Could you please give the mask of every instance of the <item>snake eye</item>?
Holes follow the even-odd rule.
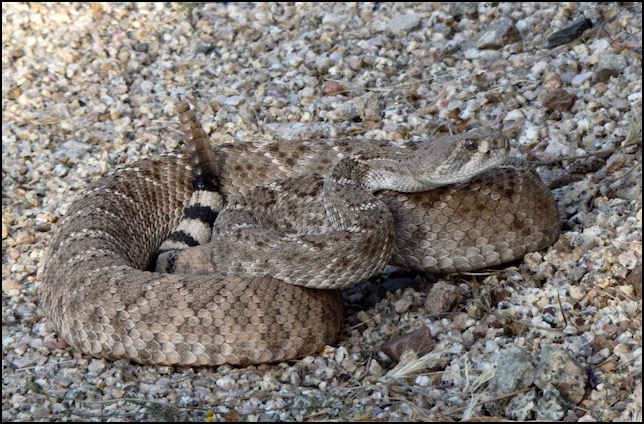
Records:
[[[478,148],[478,144],[477,142],[473,140],[467,139],[468,140],[464,140],[463,144],[466,150],[471,151],[477,150]]]

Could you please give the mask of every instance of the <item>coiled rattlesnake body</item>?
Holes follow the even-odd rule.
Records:
[[[143,160],[95,181],[70,207],[53,238],[45,263],[42,292],[46,315],[70,344],[91,355],[112,359],[127,358],[146,364],[185,365],[246,364],[278,361],[307,355],[336,340],[343,323],[342,299],[336,290],[319,290],[301,286],[334,288],[377,274],[386,263],[422,270],[448,272],[472,270],[513,260],[551,245],[559,234],[559,220],[554,200],[535,172],[523,165],[499,165],[507,155],[507,142],[496,130],[483,129],[426,143],[397,143],[350,140],[227,144],[214,147],[205,166],[217,173],[217,188],[230,204],[218,216],[212,244],[192,248],[171,259],[173,274],[150,272],[159,246],[180,223],[192,196],[194,156],[167,156]],[[462,181],[481,174],[469,183]]]

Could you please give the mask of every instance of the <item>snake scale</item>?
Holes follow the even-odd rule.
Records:
[[[110,359],[126,358],[148,365],[202,365],[267,363],[302,357],[337,341],[343,325],[343,302],[338,288],[378,274],[386,264],[430,272],[460,272],[498,265],[551,245],[559,235],[559,218],[554,199],[537,174],[528,165],[508,159],[508,140],[497,129],[481,128],[463,134],[418,142],[395,142],[357,139],[234,143],[211,146],[192,111],[184,104],[179,106],[189,153],[144,159],[99,178],[74,200],[57,228],[45,259],[41,300],[47,318],[68,343],[88,355]],[[177,247],[179,238],[190,241],[188,248]],[[209,224],[198,226],[209,215]]]

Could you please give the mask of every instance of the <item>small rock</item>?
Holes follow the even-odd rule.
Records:
[[[421,356],[429,352],[433,349],[433,342],[429,328],[425,326],[423,327],[392,340],[381,345],[380,350],[390,358],[395,361],[399,361],[403,353],[410,350],[416,352],[417,356]]]
[[[412,303],[410,299],[407,297],[403,297],[395,302],[394,304],[394,308],[397,313],[400,314],[405,312],[408,311]]]
[[[480,49],[473,47],[467,49],[463,52],[463,56],[468,59],[473,60],[480,60],[492,62],[499,60],[501,57],[501,52],[489,49],[485,50]]]
[[[380,111],[377,93],[370,92],[361,96],[353,98],[350,100],[339,105],[338,110],[338,118],[347,121],[353,121],[357,120],[364,121],[380,121]]]
[[[23,49],[19,48],[17,49],[12,49],[9,53],[9,55],[13,60],[21,58],[25,55],[25,51]]]
[[[535,384],[544,391],[549,384],[558,391],[563,399],[574,406],[581,402],[585,393],[586,375],[582,367],[578,365],[568,353],[560,347],[554,346],[547,346],[542,350],[540,361],[536,368]]]
[[[545,47],[548,48],[553,48],[571,42],[578,38],[588,29],[593,27],[592,20],[583,17],[562,30],[557,31],[547,37]]]
[[[569,111],[572,107],[576,99],[576,95],[567,91],[567,90],[561,88],[551,91],[547,91],[543,97],[542,102],[544,107],[551,111]]]
[[[64,375],[58,375],[54,377],[54,379],[55,383],[61,387],[66,388],[70,387],[74,382],[74,379]]]
[[[611,106],[615,108],[621,112],[625,112],[629,110],[630,108],[630,104],[624,99],[620,98],[616,98],[611,101]]]
[[[335,63],[329,56],[325,55],[321,55],[316,58],[314,64],[316,70],[321,74],[326,74],[331,67],[335,65]]]
[[[455,2],[453,3],[449,3],[449,9],[452,14],[456,17],[467,16],[472,16],[476,14],[478,10],[477,9],[478,2]]]
[[[74,140],[69,140],[64,142],[58,150],[56,150],[55,154],[77,160],[86,155],[90,151],[92,147],[85,143]]]
[[[535,411],[537,420],[550,421],[550,422],[559,421],[564,417],[566,408],[563,407],[565,403],[562,399],[558,390],[551,384],[547,384],[543,389],[543,393],[536,406]]]
[[[64,177],[68,174],[69,170],[69,168],[61,163],[58,164],[57,163],[53,171],[54,174],[59,177]]]
[[[488,28],[481,34],[476,44],[479,49],[500,49],[506,45],[520,41],[520,37],[518,32],[511,19],[499,19],[499,20],[492,22]]]
[[[246,101],[245,97],[241,95],[232,95],[234,96],[224,97],[220,99],[220,103],[225,106],[230,108],[235,107],[237,107],[245,101]]]
[[[385,25],[384,30],[397,35],[404,35],[419,26],[421,20],[421,16],[417,15],[400,15],[389,20]]]
[[[356,56],[352,56],[348,58],[347,58],[346,62],[351,69],[355,71],[358,71],[364,67],[364,62],[362,57]]]
[[[535,370],[529,354],[525,350],[514,347],[510,347],[500,353],[496,363],[496,371],[494,376],[490,382],[490,391],[496,396],[504,395],[528,387],[533,383],[535,376]]]
[[[9,296],[19,296],[24,286],[19,282],[10,280],[2,280],[2,290],[3,294],[7,294]],[[17,261],[17,258],[11,258]],[[15,255],[18,256],[20,255]]]
[[[571,80],[571,85],[574,86],[580,86],[590,78],[592,77],[593,73],[591,72],[584,72],[574,76]]]
[[[226,375],[221,378],[217,379],[216,384],[219,387],[224,390],[231,390],[237,385],[236,381],[230,376]]]
[[[89,363],[87,368],[89,372],[98,374],[104,371],[106,367],[106,363],[105,360],[99,359],[94,359],[89,362]]]
[[[416,377],[414,383],[415,384],[421,387],[427,387],[431,384],[431,380],[428,376],[424,375]]]
[[[460,304],[464,299],[456,286],[440,281],[433,285],[427,297],[425,304],[425,308],[432,314],[446,312],[450,311],[454,306]]]
[[[323,94],[327,96],[331,96],[341,94],[348,93],[350,90],[343,85],[335,81],[326,80],[322,85],[321,90]]]
[[[623,70],[627,65],[626,59],[620,55],[602,55],[595,69],[594,77],[596,82],[607,82],[611,77],[618,76]]]
[[[353,374],[358,368],[358,366],[353,359],[349,356],[348,356],[344,358],[344,359],[341,363],[342,367],[348,372]]]
[[[524,393],[522,393],[512,398],[508,404],[505,410],[506,417],[512,420],[521,421],[529,420],[531,412],[535,409],[536,393],[534,389]]]
[[[378,361],[374,360],[371,360],[369,364],[369,374],[375,376],[381,376],[384,374],[382,366],[380,365]]]

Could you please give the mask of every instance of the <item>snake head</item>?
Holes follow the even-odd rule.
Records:
[[[488,127],[482,127],[463,133],[433,140],[424,148],[433,151],[431,159],[423,164],[419,165],[421,175],[430,183],[439,186],[464,182],[488,170],[499,166],[508,158],[510,147],[508,138],[504,135],[500,128]]]
[[[422,192],[446,185],[465,182],[486,171],[502,164],[509,156],[509,140],[499,129],[487,127],[473,130],[466,133],[434,139],[416,144],[399,154],[381,155],[374,153],[367,158],[362,158],[361,162],[369,164],[362,185],[373,192],[380,190],[390,190],[402,192]]]

